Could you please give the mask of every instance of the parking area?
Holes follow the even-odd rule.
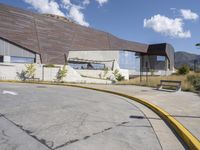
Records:
[[[63,149],[72,150],[103,150],[108,150],[112,149],[119,150],[145,149],[158,150],[162,148],[158,139],[149,121],[145,116],[142,111],[127,99],[122,97],[110,94],[78,88],[58,86],[29,84],[0,83],[0,149],[5,150],[3,149],[36,150],[51,149],[65,150]]]

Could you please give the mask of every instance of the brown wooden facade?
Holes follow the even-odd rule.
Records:
[[[0,4],[0,38],[4,39],[17,45],[25,48],[38,54],[40,54],[42,63],[49,63],[60,64],[64,64],[69,51],[78,50],[78,51],[83,50],[93,50],[91,51],[100,50],[127,50],[141,53],[142,54],[151,54],[155,50],[158,55],[162,55],[167,56],[172,66],[174,61],[173,54],[173,48],[168,44],[164,44],[161,48],[156,50],[157,45],[151,45],[134,42],[129,41],[121,39],[111,34],[91,28],[82,26],[69,21],[64,21],[60,19],[53,17],[35,13],[2,4]]]

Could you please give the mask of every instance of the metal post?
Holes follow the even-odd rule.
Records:
[[[114,67],[115,63],[115,60],[113,60],[112,63],[112,70],[114,70],[114,69],[115,65]]]
[[[42,81],[44,81],[44,64],[42,67]]]
[[[143,56],[140,55],[140,84],[142,81],[142,74],[143,68],[142,70],[143,66]]]
[[[197,64],[197,60],[194,60],[194,72],[198,71],[197,70],[196,66]]]

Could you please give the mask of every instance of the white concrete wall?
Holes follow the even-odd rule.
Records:
[[[7,65],[1,66],[0,64],[0,80],[17,80],[16,73],[16,67],[12,65]]]
[[[102,61],[107,60],[117,60],[118,62],[119,56],[119,51],[108,51],[102,50],[104,51],[98,50],[100,51],[69,51],[68,59],[71,58],[76,58],[90,60],[98,60]]]
[[[103,70],[76,70],[79,74],[86,77],[99,78],[107,79],[108,77],[109,79],[113,78],[112,75],[113,77],[113,72],[115,71],[110,71],[112,70],[108,71],[108,72],[104,77],[104,73],[105,74]],[[118,69],[120,74],[125,77],[125,80],[129,80],[129,71],[126,69]]]
[[[125,78],[127,81],[129,78],[129,73],[127,69],[120,69],[118,62],[119,60],[119,51],[70,51],[68,57],[68,59],[73,58],[75,58],[87,60],[102,61],[115,60],[114,63],[114,67],[112,68],[113,65],[112,62],[101,62],[104,63],[109,69],[113,69],[114,70],[110,70],[104,78],[109,78],[113,75],[113,71],[117,69]],[[104,71],[102,70],[80,70],[76,69],[76,70],[80,75],[88,77],[99,78],[104,76]]]
[[[110,68],[111,69],[113,64],[112,64],[113,62],[112,61],[115,60],[115,62],[118,62],[119,58],[119,51],[104,51],[98,50],[100,51],[69,51],[68,60],[72,58],[84,59],[85,60],[102,61],[109,61],[111,62],[101,62],[106,65],[106,67]]]
[[[119,72],[122,76],[124,76],[125,81],[126,80],[129,80],[129,70],[125,69],[120,69]]]
[[[20,74],[21,71],[26,69],[25,65],[24,64],[12,63],[0,63],[0,80],[20,80],[17,76],[17,72],[19,72]],[[82,77],[79,73],[69,66],[66,66],[67,72],[67,76],[62,80],[69,82],[73,82],[90,83],[95,83],[108,84],[112,82],[108,80],[97,79],[89,78]],[[59,69],[59,67],[62,67],[62,65],[58,65],[56,66],[60,66],[56,68],[48,68],[44,67],[44,81],[52,81],[56,80],[56,76]],[[38,79],[42,80],[43,73],[42,68],[43,70],[43,65],[41,64],[35,64],[36,68],[35,78],[40,78]]]
[[[96,78],[100,78],[103,77],[104,73],[104,71],[102,70],[76,70],[81,76],[90,77]],[[108,74],[111,74],[109,73],[113,71],[109,71]]]
[[[110,84],[113,82],[110,80],[97,79],[91,78],[83,77],[81,81],[79,82],[82,83],[90,83],[103,84]]]
[[[3,62],[7,62],[6,63],[11,61],[11,57],[9,56],[3,56]]]

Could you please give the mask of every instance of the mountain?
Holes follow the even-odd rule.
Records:
[[[192,69],[194,66],[194,60],[198,60],[199,63],[200,61],[200,55],[190,53],[181,51],[177,52],[175,52],[175,68],[179,68],[180,67],[184,64],[186,64],[190,66]]]

